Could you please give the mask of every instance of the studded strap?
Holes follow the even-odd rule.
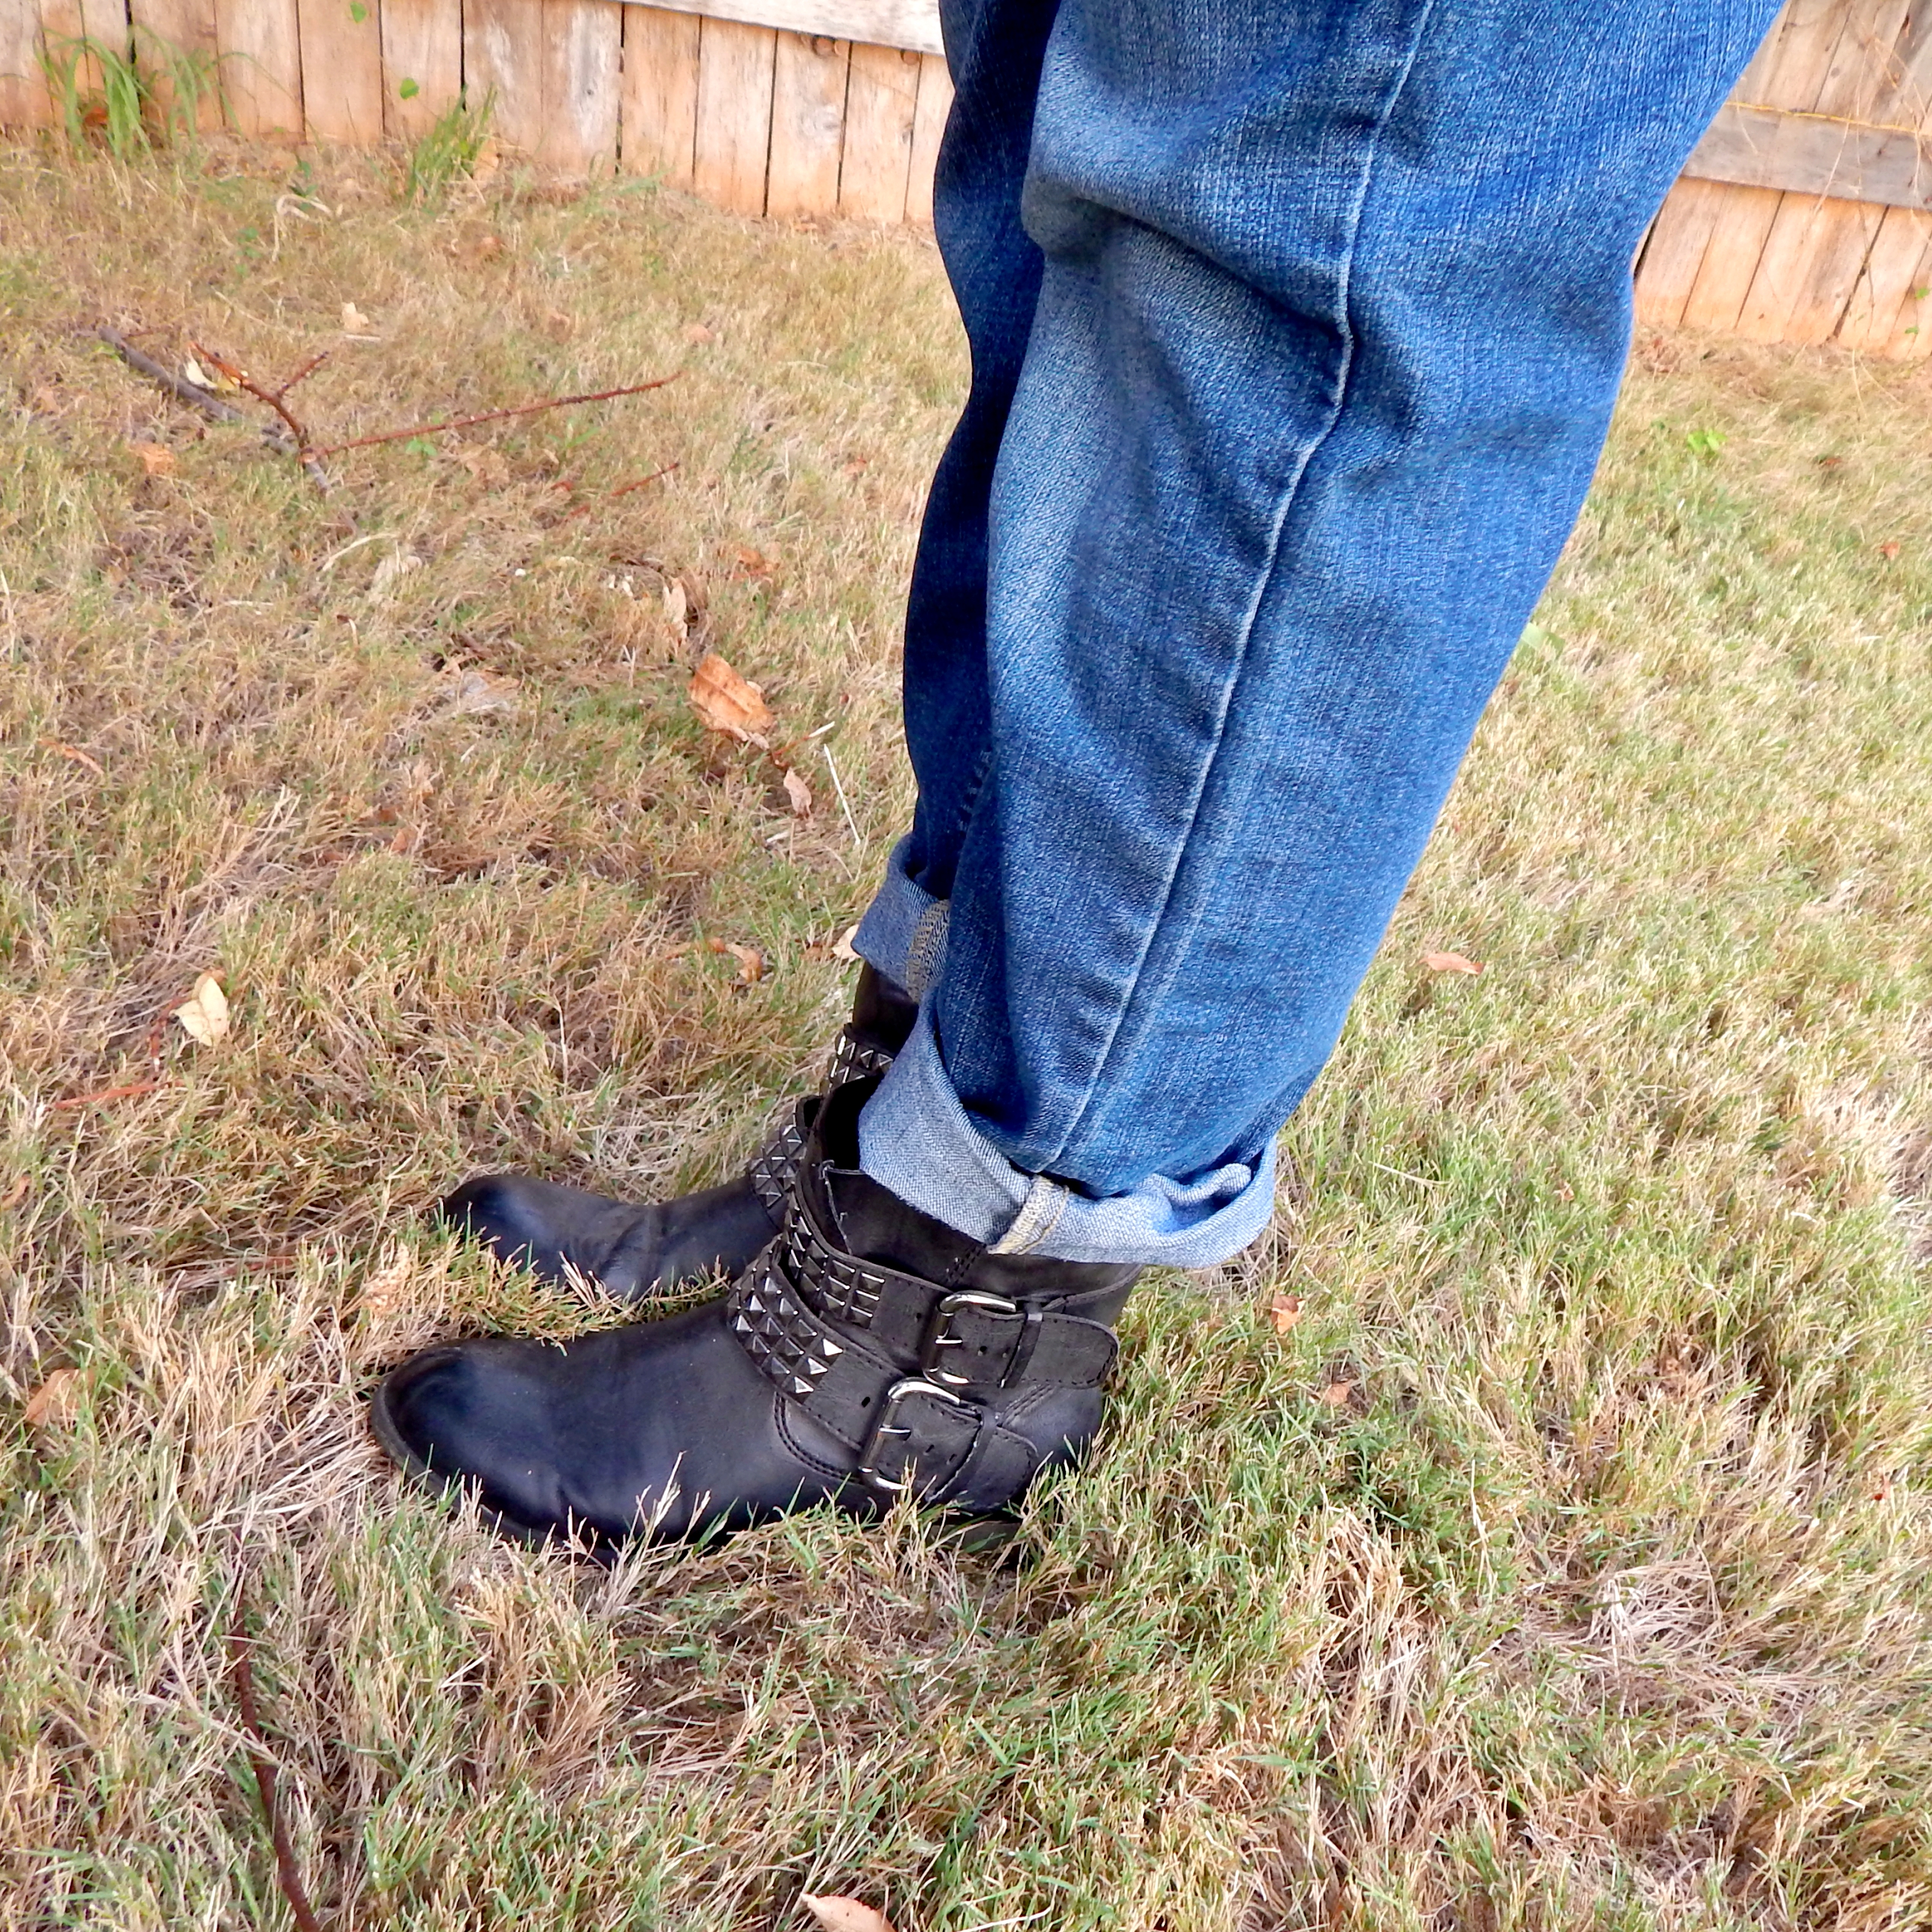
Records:
[[[747,1173],[754,1190],[776,1225],[782,1220],[788,1190],[804,1145],[808,1120],[796,1106],[790,1108],[752,1160]],[[827,1089],[857,1079],[882,1074],[892,1065],[893,1054],[862,1039],[849,1026],[839,1034],[828,1065]]]

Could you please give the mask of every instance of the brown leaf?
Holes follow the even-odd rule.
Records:
[[[796,769],[787,768],[783,775],[784,788],[793,813],[801,818],[810,816],[813,806],[813,796],[808,785]]]
[[[859,929],[858,925],[855,924],[840,934],[833,950],[832,957],[845,963],[860,963],[861,957],[856,951],[854,943]]]
[[[376,1323],[387,1319],[406,1306],[414,1270],[412,1262],[408,1254],[392,1250],[376,1268],[364,1278],[358,1298],[358,1310],[364,1319]]]
[[[461,674],[446,708],[446,715],[452,716],[488,715],[516,711],[518,686],[514,680],[477,670],[468,670]]]
[[[742,678],[717,652],[707,652],[699,663],[688,688],[688,697],[701,722],[711,730],[766,748],[766,736],[776,719],[765,701],[760,686]]]
[[[739,546],[735,553],[737,567],[740,574],[754,580],[769,579],[773,575],[776,566],[772,561],[756,549],[746,546]]]
[[[856,1899],[846,1896],[817,1897],[803,1894],[800,1901],[825,1932],[895,1932],[884,1913]]]
[[[702,322],[693,322],[685,327],[682,332],[684,340],[695,346],[709,344],[715,339],[714,332]]]
[[[500,146],[494,135],[489,135],[481,142],[470,171],[470,178],[476,184],[482,185],[492,180],[500,169],[501,158]]]
[[[175,450],[164,444],[136,440],[129,445],[141,464],[144,474],[149,478],[174,474],[178,466]]]
[[[755,984],[764,976],[767,970],[766,962],[762,952],[754,947],[731,944],[725,948],[736,961],[740,967],[739,980],[746,985]]]
[[[28,1399],[22,1409],[22,1420],[29,1428],[64,1426],[72,1420],[80,1394],[80,1371],[70,1367],[53,1370]]]
[[[44,737],[38,741],[42,747],[88,769],[98,777],[105,778],[104,769],[98,760],[80,748],[52,738]]]
[[[1354,1390],[1354,1384],[1346,1381],[1336,1381],[1328,1384],[1322,1392],[1320,1400],[1324,1406],[1338,1408],[1346,1406],[1351,1400]]]
[[[574,319],[562,310],[551,310],[546,312],[544,324],[545,332],[554,340],[560,343],[568,341],[575,333],[577,325]]]
[[[1270,1308],[1270,1318],[1275,1331],[1282,1336],[1288,1334],[1299,1322],[1303,1311],[1300,1297],[1292,1294],[1279,1294],[1272,1300]]]
[[[1444,951],[1426,951],[1421,956],[1422,964],[1431,972],[1457,974],[1473,976],[1480,975],[1484,968],[1481,964],[1456,952]]]
[[[1880,556],[1888,562],[1896,561],[1901,552],[1901,544],[1897,539],[1891,539],[1882,543],[1878,547]]]
[[[340,306],[340,324],[343,332],[346,334],[368,338],[372,337],[372,324],[353,302],[344,302]]]
[[[230,1006],[220,982],[212,973],[204,973],[197,979],[188,1000],[175,1010],[172,1016],[193,1039],[206,1047],[217,1045],[227,1035],[230,1027]]]

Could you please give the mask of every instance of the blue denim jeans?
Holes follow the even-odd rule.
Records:
[[[1775,0],[946,0],[944,32],[958,93],[936,183],[938,234],[971,343],[970,400],[935,476],[910,594],[904,718],[919,803],[856,942],[861,953],[920,998],[920,1025],[862,1118],[865,1170],[913,1204],[998,1249],[1078,1260],[1211,1264],[1253,1239],[1272,1211],[1274,1138],[1326,1058],[1491,692],[1573,524],[1599,452],[1628,346],[1632,256],[1678,167],[1772,20]]]

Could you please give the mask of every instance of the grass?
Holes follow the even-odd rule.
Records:
[[[362,1432],[361,1396],[382,1367],[442,1333],[610,1320],[449,1250],[420,1212],[457,1175],[506,1164],[638,1190],[722,1174],[810,1070],[848,992],[830,942],[857,914],[908,802],[893,726],[895,631],[922,486],[961,392],[962,356],[933,254],[916,240],[747,226],[630,183],[566,198],[508,178],[412,208],[385,164],[252,162],[213,141],[202,168],[0,157],[0,1292],[5,1302],[0,1576],[0,1918],[24,1927],[284,1924],[224,1654],[242,1622],[308,1885],[335,1926],[796,1928],[800,1891],[859,1892],[919,1931],[1902,1927],[1932,1918],[1932,1339],[1928,1339],[1932,522],[1927,377],[1834,357],[1646,340],[1586,519],[1510,674],[1330,1070],[1289,1132],[1283,1208],[1268,1244],[1217,1277],[1161,1280],[1131,1310],[1118,1405],[1090,1471],[1035,1500],[1017,1562],[947,1553],[913,1515],[865,1534],[816,1517],[602,1574],[500,1545],[398,1488]],[[655,396],[338,458],[328,498],[255,437],[184,415],[74,330],[104,318],[171,356],[193,335],[267,378],[334,350],[295,397],[321,440],[682,369]],[[682,692],[705,646],[763,683],[820,802],[794,818],[770,763],[700,729]],[[204,969],[225,974],[234,1030],[201,1048],[166,1018]],[[771,970],[749,986],[712,940],[760,948]],[[1424,971],[1434,947],[1481,959],[1480,979]]]

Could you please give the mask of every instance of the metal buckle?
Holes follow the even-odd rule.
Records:
[[[992,1292],[978,1291],[960,1291],[944,1296],[936,1307],[932,1328],[922,1347],[921,1366],[923,1374],[934,1381],[956,1387],[965,1387],[974,1378],[967,1375],[952,1373],[940,1366],[940,1351],[964,1345],[961,1337],[947,1332],[953,1316],[964,1307],[979,1307],[1009,1316],[1022,1312],[1018,1302]]]
[[[894,1480],[880,1473],[872,1465],[878,1445],[884,1437],[910,1436],[910,1430],[895,1426],[891,1420],[900,1402],[908,1396],[922,1394],[933,1396],[958,1408],[971,1410],[976,1406],[922,1376],[904,1378],[890,1386],[856,1472],[859,1478],[884,1495],[898,1495],[910,1486],[910,1480]]]

